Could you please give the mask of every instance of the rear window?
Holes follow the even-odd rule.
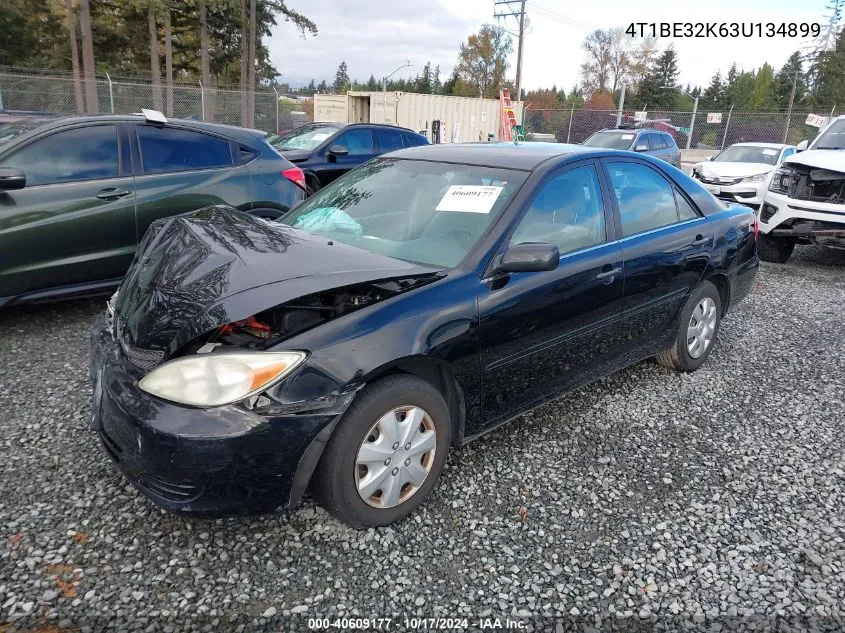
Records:
[[[677,147],[676,143],[673,137],[669,134],[662,134],[665,144],[667,148],[673,149]]]
[[[198,132],[176,128],[141,125],[137,127],[143,173],[150,174],[212,168],[228,167],[232,165],[232,151],[228,140]]]
[[[613,149],[625,150],[630,148],[636,136],[636,132],[620,131],[602,131],[596,133],[584,142],[585,146],[599,147]]]

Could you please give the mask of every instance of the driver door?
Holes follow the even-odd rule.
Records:
[[[614,238],[608,192],[595,161],[586,161],[554,173],[541,185],[521,217],[515,222],[505,247],[525,242],[545,242],[557,245],[560,252],[560,265],[553,271],[495,274],[482,281],[479,296],[481,355],[483,382],[483,418],[492,426],[565,390],[573,388],[602,372],[621,345],[616,334],[623,298],[622,251]]]
[[[318,176],[323,186],[328,184],[352,169],[376,156],[376,150],[372,131],[368,128],[352,128],[342,133],[324,150],[326,154],[325,161]],[[335,155],[329,153],[330,147],[339,145],[346,148],[348,152],[346,155]]]

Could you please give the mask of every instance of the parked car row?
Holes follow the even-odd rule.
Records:
[[[601,146],[494,143],[427,145],[424,136],[394,126],[315,124],[269,138],[259,131],[168,119],[148,110],[144,115],[62,118],[9,134],[0,149],[0,305],[110,289],[119,284],[91,331],[92,424],[103,447],[129,481],[156,503],[177,512],[219,515],[294,508],[308,487],[328,510],[354,527],[387,525],[410,514],[434,488],[449,452],[533,407],[650,356],[676,371],[694,371],[705,362],[715,343],[723,315],[749,291],[757,269],[757,219],[746,205],[726,206],[670,163],[660,132],[638,130],[628,152]]]
[[[165,119],[161,113],[147,110],[145,115],[52,117],[36,116],[11,118],[0,127],[0,306],[113,291],[124,275],[145,232],[153,221],[216,204],[225,204],[265,219],[276,219],[306,197],[341,174],[383,152],[427,142],[423,136],[401,128],[375,125],[319,125],[269,140],[263,132],[194,121]],[[288,152],[289,145],[303,149]],[[284,150],[278,151],[268,140]]]

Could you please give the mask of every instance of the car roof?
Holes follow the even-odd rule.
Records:
[[[559,143],[532,142],[515,144],[511,142],[500,142],[482,143],[455,143],[424,145],[391,152],[389,156],[407,159],[436,161],[469,164],[484,166],[525,170],[531,170],[551,158],[572,154],[581,154],[596,153],[599,148]]]
[[[363,122],[354,122],[350,123],[342,122],[321,121],[319,122],[307,123],[299,127],[322,126],[330,126],[340,128],[359,128],[363,127],[372,128],[378,128],[391,129],[403,132],[410,132],[419,135],[419,133],[409,128],[390,124]]]
[[[25,136],[36,134],[46,130],[55,129],[78,124],[83,124],[95,122],[129,122],[144,123],[149,121],[144,115],[122,115],[103,114],[99,115],[81,115],[63,116],[47,120],[41,125],[35,128]],[[168,119],[164,126],[172,125],[220,134],[236,140],[247,141],[267,136],[265,132],[258,130],[188,119],[174,119]],[[162,124],[152,123],[158,125]]]

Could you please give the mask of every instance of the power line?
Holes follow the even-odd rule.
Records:
[[[518,19],[519,27],[517,57],[517,63],[515,85],[516,99],[521,101],[521,89],[523,46],[525,30],[525,12],[526,0],[494,0],[494,17],[497,19],[506,19],[509,17],[515,17]],[[518,11],[515,11],[512,5],[518,5],[519,7]],[[497,7],[505,7],[497,13]]]

